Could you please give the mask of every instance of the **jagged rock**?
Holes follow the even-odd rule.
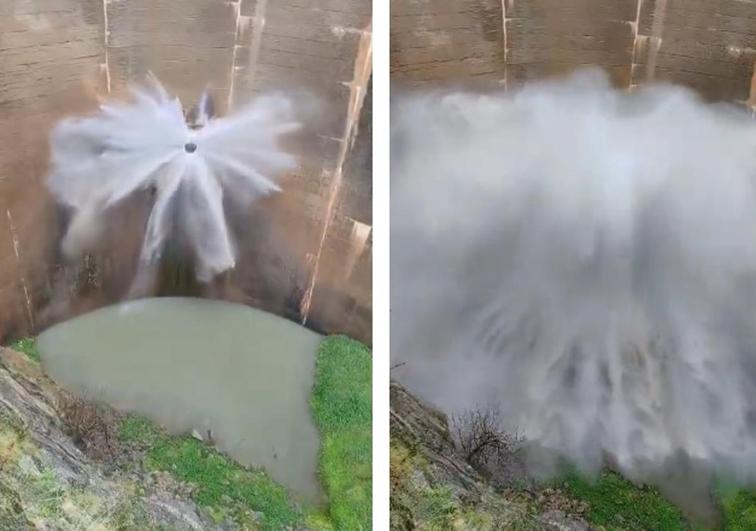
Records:
[[[412,395],[404,387],[392,381],[390,391],[391,437],[402,441],[410,447],[421,452],[428,461],[434,465],[437,478],[465,493],[471,500],[480,496],[478,492],[482,479],[471,466],[458,456],[449,429],[449,424],[446,415]]]
[[[222,529],[205,516],[192,501],[150,486],[135,472],[128,472],[103,460],[94,459],[75,443],[62,416],[61,406],[67,395],[44,375],[37,364],[8,349],[0,349],[0,530],[44,529],[49,530],[149,529],[204,530]]]
[[[459,455],[450,432],[448,418],[441,412],[414,396],[398,383],[392,381],[390,390],[391,446],[391,528],[397,530],[453,529],[458,530],[503,530],[518,529],[560,531],[587,531],[591,528],[580,517],[555,510],[544,510],[529,492],[518,493],[514,491],[498,492]]]

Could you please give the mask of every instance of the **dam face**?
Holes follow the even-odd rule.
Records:
[[[370,110],[369,70],[370,2],[363,0],[335,3],[322,1],[305,9],[294,2],[188,0],[179,4],[166,0],[114,2],[107,0],[33,0],[0,4],[0,166],[0,268],[0,331],[5,336],[27,335],[50,323],[122,298],[135,267],[150,198],[124,204],[111,231],[119,236],[118,246],[104,245],[92,251],[82,263],[70,264],[61,259],[58,245],[68,214],[56,208],[43,184],[48,168],[48,134],[59,119],[92,111],[100,97],[121,95],[129,83],[142,81],[149,70],[188,105],[196,102],[207,87],[220,115],[264,92],[295,89],[313,96],[319,103],[318,115],[301,141],[288,149],[300,162],[280,183],[286,193],[238,214],[236,232],[240,267],[203,295],[245,302],[331,332],[343,332],[369,342],[371,315],[370,284],[371,242],[370,127],[357,127]],[[166,272],[160,290],[181,293],[182,272]]]

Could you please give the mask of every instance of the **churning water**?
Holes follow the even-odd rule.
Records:
[[[123,102],[113,101],[102,105],[98,114],[90,117],[66,119],[57,125],[51,137],[52,170],[47,183],[58,201],[73,210],[73,217],[63,242],[63,250],[70,257],[78,256],[98,239],[107,210],[137,190],[150,188],[155,191],[155,201],[145,232],[141,256],[143,264],[157,261],[172,227],[179,227],[193,249],[200,279],[204,280],[235,266],[234,246],[225,218],[223,204],[224,196],[245,205],[257,198],[280,190],[273,179],[281,173],[296,167],[294,158],[278,147],[280,137],[299,128],[292,118],[292,101],[281,95],[262,96],[230,116],[215,119],[211,114],[207,96],[201,99],[195,121],[188,125],[180,100],[169,95],[153,77],[149,86],[132,92],[132,100]]]
[[[628,93],[612,90],[604,76],[590,71],[561,82],[536,84],[513,94],[434,93],[404,97],[394,108],[392,202],[392,348],[396,362],[407,362],[394,374],[420,393],[450,411],[494,402],[508,425],[542,447],[566,455],[586,469],[597,469],[607,455],[627,473],[684,455],[746,480],[756,476],[756,126],[750,115],[735,108],[707,105],[684,89],[661,85]]]
[[[103,308],[52,327],[40,335],[38,342],[45,370],[64,387],[87,398],[102,400],[121,410],[142,414],[162,424],[175,433],[197,431],[205,437],[209,430],[217,447],[243,464],[266,469],[272,478],[289,487],[301,499],[315,503],[322,497],[316,472],[319,437],[312,419],[309,403],[312,388],[316,353],[321,336],[286,320],[245,306],[222,302],[187,298],[159,298],[138,300]]]

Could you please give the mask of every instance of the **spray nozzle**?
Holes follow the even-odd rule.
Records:
[[[184,146],[185,151],[188,153],[194,153],[197,149],[197,145],[193,142],[187,142]]]

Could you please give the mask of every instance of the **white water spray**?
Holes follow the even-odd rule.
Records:
[[[565,82],[536,84],[513,95],[480,95],[460,92],[417,95],[400,100],[393,112],[392,225],[392,350],[395,362],[406,362],[394,375],[449,412],[494,402],[508,424],[542,447],[567,455],[586,469],[597,469],[607,454],[626,472],[655,466],[681,454],[716,465],[718,470],[753,480],[756,468],[756,126],[747,113],[728,107],[706,105],[684,89],[658,86],[628,93],[612,90],[604,76],[588,71]]]
[[[173,217],[186,234],[195,254],[198,278],[205,280],[235,266],[233,242],[226,222],[223,205],[224,195],[245,203],[280,190],[273,179],[282,172],[296,168],[295,159],[281,150],[277,144],[280,137],[299,128],[299,124],[292,121],[290,100],[279,94],[261,97],[232,115],[217,120],[212,116],[209,99],[204,95],[192,124],[187,123],[180,100],[170,96],[153,77],[148,87],[132,91],[133,100],[126,102],[108,102],[92,117],[66,119],[58,124],[51,135],[52,170],[48,180],[49,187],[59,201],[73,210],[74,215],[63,242],[64,252],[70,257],[77,256],[97,239],[108,209],[139,189],[154,188],[156,195],[145,233],[141,255],[142,263],[152,263],[158,260],[172,226]]]

